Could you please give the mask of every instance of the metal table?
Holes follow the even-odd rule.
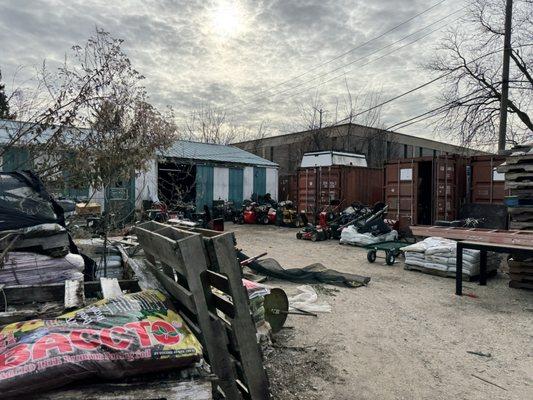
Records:
[[[459,241],[457,244],[456,271],[456,295],[462,295],[462,284],[463,276],[462,278],[463,264],[463,249],[469,249],[480,250],[480,268],[479,285],[486,285],[487,277],[487,251],[491,251],[501,253],[507,253],[518,254],[526,256],[533,257],[533,247],[517,245],[466,241]]]

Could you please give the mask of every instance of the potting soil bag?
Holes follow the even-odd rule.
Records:
[[[82,309],[48,320],[35,320],[11,324],[0,328],[0,391],[2,399],[29,393],[37,393],[75,381],[96,377],[113,379],[131,375],[187,366],[199,360],[202,354],[201,345],[168,302],[164,295],[157,291],[144,291],[115,298],[102,300]]]

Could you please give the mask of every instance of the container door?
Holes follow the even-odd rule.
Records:
[[[433,204],[433,210],[434,210],[432,223],[437,220],[443,220],[450,221],[455,219],[457,214],[456,209],[457,190],[456,179],[456,163],[454,159],[446,157],[440,157],[434,160],[434,169],[435,183]]]
[[[198,165],[196,169],[196,208],[197,212],[202,212],[205,205],[211,208],[213,200],[213,191],[214,175],[212,166]]]
[[[477,203],[502,204],[507,193],[505,189],[505,175],[498,173],[496,169],[505,159],[501,157],[496,158],[490,157],[492,158],[474,159],[472,160],[470,168],[471,176],[471,184],[469,188],[471,191],[471,203]]]
[[[22,148],[11,147],[7,148],[3,155],[2,166],[2,171],[7,172],[18,171],[31,168],[29,153],[28,149]]]
[[[262,167],[254,167],[254,178],[253,187],[254,193],[255,193],[259,196],[265,195],[266,193],[266,168]]]
[[[417,219],[418,189],[418,164],[413,161],[409,162],[388,163],[385,168],[385,177],[384,181],[385,187],[385,201],[389,206],[389,218],[399,220],[401,229],[405,229],[409,226],[418,223]]]
[[[233,201],[235,208],[240,208],[242,204],[243,198],[243,182],[244,174],[243,169],[239,168],[229,168],[229,201]]]

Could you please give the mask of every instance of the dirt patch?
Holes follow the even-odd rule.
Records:
[[[339,382],[338,372],[331,362],[331,353],[323,343],[319,342],[308,345],[296,345],[294,340],[295,332],[291,329],[284,329],[275,336],[272,345],[265,353],[266,363],[265,363],[271,386],[272,397],[276,400],[299,400],[303,399],[316,400],[323,398],[319,390],[324,386]]]
[[[289,315],[286,325],[294,327],[284,346],[302,347],[315,346],[317,350],[276,349],[282,353],[269,361],[276,399],[373,400],[423,399],[520,400],[531,398],[533,383],[531,371],[533,328],[532,319],[533,297],[531,292],[508,288],[509,278],[502,270],[483,287],[472,281],[465,284],[465,292],[474,293],[478,298],[454,296],[455,280],[405,270],[402,259],[390,267],[381,260],[368,264],[364,248],[341,246],[335,241],[315,242],[296,240],[296,230],[266,226],[236,225],[228,224],[228,229],[235,231],[238,244],[250,257],[268,250],[268,256],[276,259],[286,268],[302,267],[317,262],[342,272],[371,276],[372,280],[367,287],[350,288],[327,285],[315,286],[320,301],[330,304],[333,312],[319,314],[317,318]],[[270,279],[267,284],[283,288],[290,297],[297,293],[297,284]],[[490,353],[492,357],[482,357],[468,352]]]

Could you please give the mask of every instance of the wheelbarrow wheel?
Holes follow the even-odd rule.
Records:
[[[375,262],[377,255],[375,250],[371,250],[367,252],[367,258],[368,262],[373,263]]]
[[[393,252],[391,251],[387,251],[386,254],[386,264],[389,265],[393,265],[395,261],[395,256]]]

